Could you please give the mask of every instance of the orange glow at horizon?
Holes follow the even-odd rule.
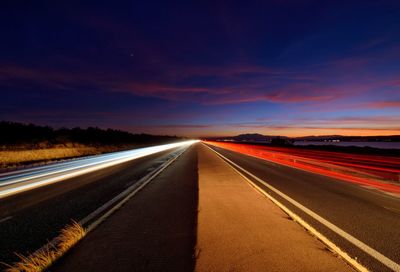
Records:
[[[267,129],[263,129],[229,130],[220,130],[205,132],[200,132],[198,135],[194,132],[187,132],[192,136],[208,137],[221,136],[234,136],[239,134],[248,133],[257,133],[265,135],[278,136],[296,137],[311,136],[336,135],[347,136],[385,136],[400,135],[400,129],[340,129],[334,128],[330,129],[324,128],[325,129],[309,128],[287,128],[271,129],[265,128]]]
[[[322,129],[314,128],[246,128],[226,127],[220,126],[222,127],[198,128],[185,128],[179,127],[173,128],[143,127],[136,127],[128,130],[135,133],[144,133],[164,135],[174,135],[188,137],[214,137],[235,136],[240,134],[253,133],[257,133],[265,135],[294,137],[313,136],[335,135],[348,136],[385,136],[400,135],[400,129],[362,129],[326,128]]]

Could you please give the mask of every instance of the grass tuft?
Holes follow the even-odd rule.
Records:
[[[71,225],[67,226],[69,227],[61,230],[60,234],[57,238],[58,242],[57,244],[58,250],[62,252],[66,252],[68,250],[81,239],[85,236],[86,232],[84,228],[79,224],[77,222],[73,221]]]
[[[57,259],[63,255],[74,245],[81,239],[85,236],[86,232],[84,228],[79,224],[74,221],[70,224],[60,231],[60,235],[56,237],[53,241],[55,241],[54,244],[50,243],[30,255],[26,256],[19,254],[15,254],[21,259],[12,265],[4,264],[8,267],[4,270],[7,272],[39,272],[44,270],[54,263]]]

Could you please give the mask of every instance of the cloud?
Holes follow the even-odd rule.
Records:
[[[346,129],[353,130],[360,129],[383,130],[395,130],[400,128],[400,116],[391,115],[393,116],[348,116],[324,118],[324,117],[319,118],[315,117],[290,117],[273,118],[269,117],[265,118],[257,118],[257,121],[234,123],[229,124],[230,126],[246,128],[259,128],[282,129],[294,128],[309,129]]]
[[[196,128],[194,129],[203,128],[208,128],[215,127],[215,125],[208,124],[202,125],[203,124],[198,125],[190,124],[169,124],[167,125],[161,125],[158,127],[167,128],[175,128],[179,129]]]
[[[289,73],[264,67],[250,66],[208,67],[190,67],[168,71],[163,74],[155,76],[156,80],[136,78],[123,74],[116,76],[96,69],[89,71],[67,71],[52,69],[37,68],[18,66],[4,66],[0,67],[0,76],[2,80],[12,82],[12,84],[21,84],[20,80],[31,81],[44,86],[54,88],[72,88],[82,85],[90,86],[110,92],[126,92],[142,96],[161,98],[167,100],[197,102],[203,104],[229,104],[251,102],[260,100],[276,102],[293,102],[304,101],[308,99],[315,100],[325,100],[326,96],[303,96],[290,86],[290,90],[285,91],[272,89],[268,77],[277,77],[294,80],[313,80],[303,74]],[[215,77],[214,83],[209,83],[202,77]]]
[[[155,69],[151,78],[143,78],[139,75],[135,75],[134,71],[121,71],[117,70],[110,73],[100,68],[86,69],[71,69],[67,71],[62,70],[16,66],[2,66],[0,68],[0,78],[11,84],[24,84],[20,80],[27,80],[53,88],[69,89],[74,88],[79,89],[80,86],[86,86],[92,91],[96,89],[111,93],[130,93],[138,96],[159,98],[167,101],[190,102],[202,105],[223,105],[262,102],[267,102],[281,104],[307,104],[307,111],[317,111],[319,106],[327,110],[325,104],[357,96],[379,87],[398,86],[398,80],[383,80],[375,79],[371,82],[370,77],[364,82],[342,82],[330,83],[326,82],[326,76],[303,71],[299,72],[293,72],[280,69],[250,65],[232,65],[224,67],[206,66],[193,66],[183,67],[173,66],[169,69]],[[398,102],[372,102],[364,108],[375,108],[396,107]],[[339,61],[340,65],[345,66],[343,62]]]
[[[380,102],[372,102],[364,104],[365,108],[378,109],[395,108],[400,109],[400,101],[382,101]]]
[[[294,83],[292,84],[285,84],[284,87],[271,87],[267,86],[263,87],[257,86],[253,88],[244,86],[238,89],[231,89],[230,96],[218,96],[207,102],[207,104],[215,105],[244,103],[255,102],[267,102],[284,104],[297,103],[306,103],[329,102],[349,95],[349,93],[338,87],[329,87],[321,85],[317,83]]]
[[[400,117],[396,116],[372,116],[368,117],[348,116],[343,117],[327,118],[310,119],[312,118],[286,118],[281,119],[271,118],[258,118],[257,121],[241,122],[233,122],[197,124],[174,124],[162,125],[159,127],[184,129],[191,128],[215,128],[219,129],[224,128],[239,128],[285,130],[288,129],[301,129],[316,130],[320,129],[327,130],[373,130],[380,131],[391,130],[389,131],[398,130],[400,134]],[[376,124],[373,126],[369,125],[371,124]]]

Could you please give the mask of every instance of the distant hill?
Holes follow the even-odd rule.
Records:
[[[230,138],[236,141],[258,141],[263,142],[267,141],[267,142],[271,140],[272,138],[272,136],[258,134],[256,133],[252,134],[242,134],[235,136],[234,136]]]
[[[271,143],[275,139],[284,139],[290,141],[333,141],[335,140],[349,142],[384,142],[382,141],[391,142],[400,142],[400,135],[384,136],[353,136],[331,135],[313,136],[295,137],[277,136],[265,135],[255,133],[251,134],[242,134],[235,136],[218,137],[208,138],[215,140],[231,141],[248,142],[258,142]]]
[[[275,139],[289,139],[289,137],[282,136],[278,136],[264,135],[256,133],[252,133],[254,134],[242,134],[235,136],[220,137],[208,138],[209,139],[217,140],[230,141],[247,142],[251,142],[270,143]]]
[[[327,135],[325,136],[312,136],[298,137],[292,138],[293,140],[298,141],[329,141],[338,140],[344,142],[396,142],[400,142],[400,135],[382,136],[351,136],[331,135]]]
[[[28,145],[35,147],[39,145],[43,147],[61,144],[75,143],[89,145],[116,145],[139,144],[145,144],[163,142],[175,141],[181,138],[174,136],[161,136],[145,134],[133,134],[125,131],[110,129],[102,129],[95,127],[91,127],[83,129],[78,127],[70,129],[66,128],[54,129],[48,126],[40,126],[32,124],[26,124],[2,121],[0,124],[0,146],[7,147],[7,146]]]
[[[337,145],[336,141],[345,142],[400,142],[400,135],[384,136],[353,136],[331,135],[315,136],[295,137],[291,138],[283,136],[278,136],[264,135],[255,133],[253,134],[243,134],[235,136],[206,138],[207,140],[228,141],[245,143],[246,144],[253,144],[271,146],[279,146],[290,147],[294,146],[298,148],[314,150],[321,150],[348,153],[373,155],[392,156],[400,157],[400,149],[396,149],[396,147],[390,148],[380,148],[368,146],[358,146],[354,145],[348,146],[343,146]],[[297,145],[295,141],[306,141],[301,145]],[[319,142],[327,141],[329,143],[319,144],[315,144],[312,142]]]

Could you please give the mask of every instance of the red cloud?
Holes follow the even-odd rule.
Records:
[[[305,73],[292,73],[266,67],[245,66],[213,67],[188,67],[184,69],[175,68],[165,71],[159,71],[155,74],[153,79],[132,78],[126,74],[110,73],[93,69],[88,72],[38,69],[14,66],[0,66],[0,78],[5,79],[28,79],[54,88],[64,88],[81,84],[90,85],[106,91],[127,92],[142,96],[150,96],[175,101],[186,101],[208,105],[217,105],[245,103],[263,101],[279,103],[327,102],[356,95],[380,86],[394,85],[397,81],[388,81],[371,84],[370,82],[361,84],[341,84],[344,86],[332,86],[321,83],[321,80],[309,76]],[[376,102],[366,106],[372,108],[398,107],[398,102]],[[203,76],[211,76],[216,79],[212,84],[204,80]]]
[[[399,108],[400,110],[400,101],[382,101],[380,102],[372,102],[365,105],[368,108],[378,109],[393,108]]]

